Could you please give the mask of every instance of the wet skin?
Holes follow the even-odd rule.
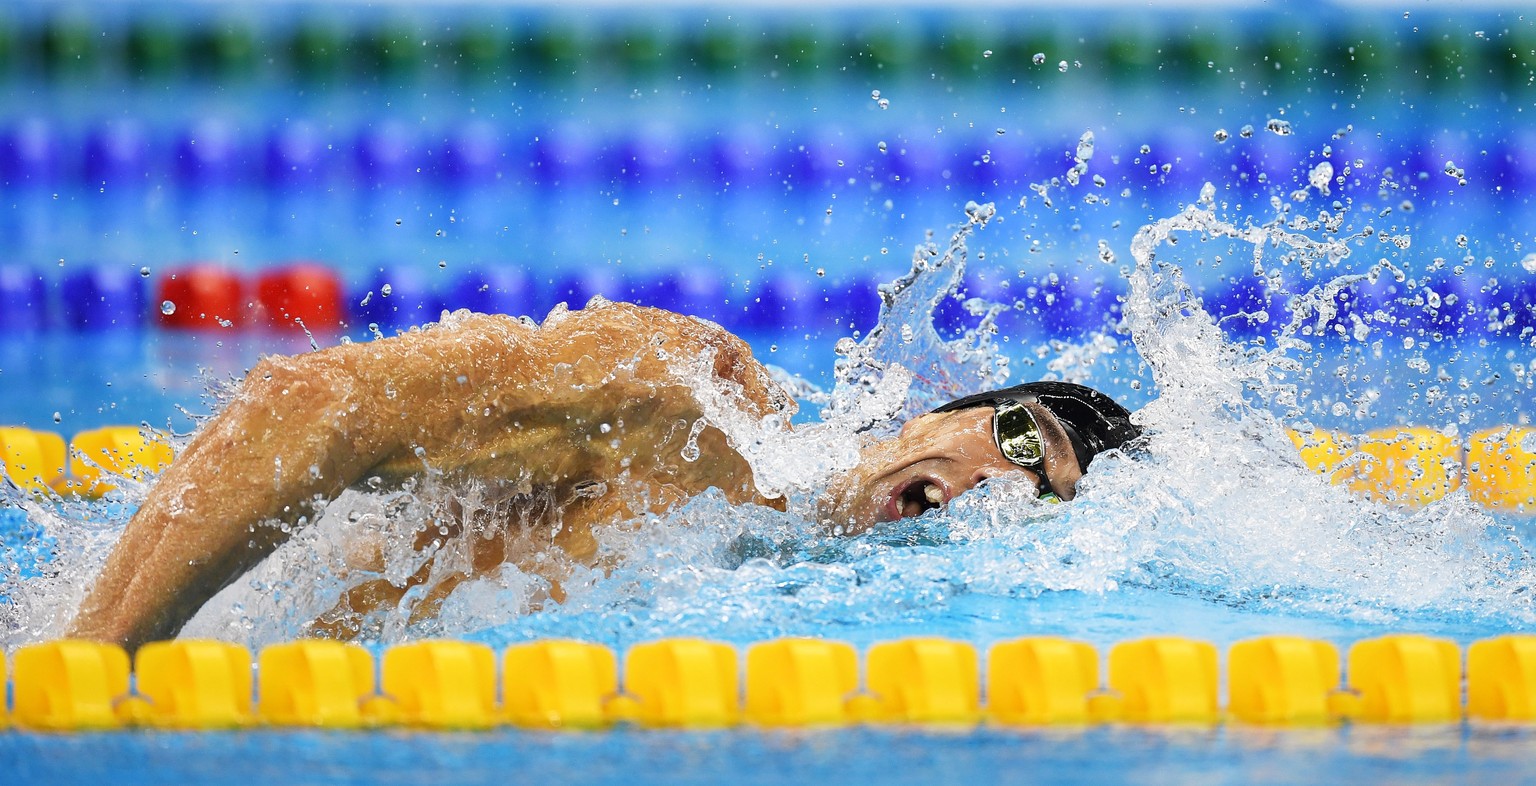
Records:
[[[1082,473],[1067,437],[1054,415],[1037,404],[1029,404],[1045,441],[1045,466],[1033,470],[1014,464],[1002,455],[993,434],[993,408],[986,406],[923,415],[906,422],[897,437],[874,444],[863,451],[859,465],[833,482],[821,506],[821,516],[845,533],[855,534],[883,522],[917,515],[943,505],[988,479],[1016,472],[1043,493],[1052,492],[1064,500],[1072,499]]]
[[[407,591],[425,585],[423,599],[408,610],[412,621],[431,614],[458,583],[510,564],[548,579],[551,597],[559,601],[562,572],[596,557],[595,527],[657,513],[713,487],[734,504],[784,505],[757,492],[750,466],[703,414],[699,388],[716,387],[741,411],[786,423],[795,406],[742,341],[716,325],[677,314],[619,303],[600,303],[579,311],[552,314],[542,325],[498,315],[460,315],[428,330],[257,363],[230,404],[203,426],[137,509],[69,626],[66,635],[118,643],[130,647],[174,636],[203,604],[286,541],[297,526],[319,515],[325,503],[350,487],[383,488],[429,479],[449,490],[473,489],[478,508],[465,511],[458,493],[431,515],[415,546],[435,553],[402,584],[374,578],[356,583],[309,632],[339,637],[357,636],[370,612],[398,608]],[[1003,458],[992,437],[990,407],[916,417],[893,439],[867,448],[857,468],[834,479],[819,512],[826,524],[850,533],[943,504],[990,476],[1026,471]],[[1080,472],[1056,420],[1036,405],[1052,491],[1069,500]],[[380,556],[364,544],[346,568],[378,572]]]

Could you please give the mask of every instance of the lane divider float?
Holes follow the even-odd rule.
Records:
[[[389,727],[480,731],[502,726],[543,729],[602,729],[619,723],[644,728],[705,729],[743,725],[834,727],[856,724],[945,726],[1083,726],[1110,723],[1208,726],[1226,722],[1283,726],[1484,722],[1536,723],[1536,635],[1507,635],[1473,642],[1465,653],[1451,640],[1404,633],[1357,641],[1349,648],[1346,669],[1331,642],[1288,636],[1267,636],[1235,643],[1226,653],[1227,704],[1220,704],[1221,664],[1214,644],[1173,635],[1117,643],[1109,650],[1107,685],[1099,681],[1100,654],[1089,644],[1054,637],[1022,638],[990,647],[984,670],[974,645],[930,636],[877,643],[865,652],[861,684],[857,654],[849,643],[790,637],[749,646],[744,663],[733,645],[696,638],[663,639],[629,647],[621,669],[615,651],[587,642],[554,640],[511,645],[499,657],[487,644],[449,640],[418,641],[386,648],[379,659],[359,645],[328,640],[304,640],[268,646],[256,660],[240,645],[204,640],[158,642],[142,647],[132,661],[118,645],[64,639],[20,647],[12,656],[14,706],[0,721],[23,731],[78,731],[135,728],[222,730],[259,726],[346,729]]]
[[[175,456],[168,434],[151,429],[133,426],[110,426],[77,433],[66,448],[62,436],[51,432],[0,426],[0,474],[21,489],[34,494],[98,498],[115,489],[113,478],[145,481],[169,466]]]
[[[1305,466],[1360,495],[1383,503],[1423,507],[1466,485],[1470,498],[1487,508],[1505,513],[1536,515],[1536,428],[1525,426],[1502,426],[1476,431],[1464,443],[1459,439],[1433,428],[1401,426],[1376,429],[1359,436],[1320,429],[1308,433],[1290,432]]]

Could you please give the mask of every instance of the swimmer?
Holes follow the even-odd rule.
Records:
[[[418,538],[416,547],[433,555],[403,582],[374,578],[346,590],[335,608],[313,623],[311,634],[339,637],[361,636],[369,611],[397,607],[409,590],[421,595],[411,619],[430,614],[459,583],[510,564],[549,580],[549,598],[561,600],[559,561],[591,564],[598,552],[593,527],[657,513],[714,487],[732,504],[785,505],[756,491],[751,469],[721,430],[706,424],[696,390],[702,373],[749,415],[787,423],[796,406],[741,340],[715,324],[671,312],[597,300],[581,311],[556,310],[540,326],[523,318],[458,312],[437,325],[385,339],[259,361],[226,407],[202,427],[134,514],[69,626],[68,635],[136,646],[174,636],[202,605],[269,554],[347,488],[408,488],[428,477],[445,488],[475,488],[475,510],[455,494]],[[818,509],[823,522],[847,534],[942,506],[986,479],[1014,473],[1033,483],[1043,498],[1069,500],[1093,457],[1138,436],[1126,411],[1106,396],[1081,386],[1043,381],[964,398],[906,422],[897,437],[867,446],[855,468],[833,479]],[[380,571],[365,553],[352,567]]]

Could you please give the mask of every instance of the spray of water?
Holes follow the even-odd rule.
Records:
[[[511,564],[461,583],[433,615],[413,615],[419,593],[374,617],[362,633],[383,642],[421,635],[475,635],[504,640],[543,634],[601,639],[694,632],[740,639],[912,620],[941,620],[959,597],[1029,599],[1062,592],[1111,594],[1131,586],[1236,605],[1368,621],[1424,614],[1531,622],[1532,563],[1510,529],[1457,492],[1425,508],[1401,508],[1354,497],[1300,465],[1286,430],[1310,430],[1312,375],[1331,372],[1315,346],[1326,337],[1366,343],[1382,320],[1343,307],[1395,267],[1385,258],[1364,273],[1347,270],[1353,243],[1389,242],[1327,210],[1307,220],[1280,209],[1269,223],[1240,225],[1222,219],[1209,185],[1194,206],[1146,226],[1134,237],[1121,330],[1135,346],[1157,397],[1135,414],[1150,436],[1135,453],[1099,456],[1070,505],[1042,505],[1023,484],[993,480],[940,509],[853,537],[829,535],[813,521],[814,500],[831,474],[851,467],[865,441],[955,395],[1002,384],[1010,376],[1007,358],[993,340],[994,318],[1011,304],[969,303],[976,322],[962,337],[946,341],[934,328],[933,311],[961,288],[971,236],[994,219],[994,206],[972,204],[948,243],[918,246],[909,274],[882,288],[881,321],[861,340],[839,341],[832,390],[800,389],[802,404],[819,408],[820,420],[790,429],[780,420],[749,417],[698,359],[678,358],[677,375],[691,381],[705,417],[751,462],[761,492],[788,498],[788,511],[736,506],[709,492],[661,514],[614,523],[598,531],[599,558],[595,565]],[[365,580],[404,581],[427,556],[415,546],[428,522],[441,520],[445,495],[463,516],[495,517],[470,487],[440,488],[430,476],[401,490],[350,490],[254,572],[211,601],[187,631],[259,644],[297,636],[347,588]],[[129,484],[113,504],[49,504],[8,497],[47,533],[32,564],[5,567],[2,635],[11,643],[55,635],[145,488]],[[1194,258],[1238,248],[1267,298],[1286,302],[1285,315],[1264,335],[1238,341],[1228,334],[1234,322],[1266,324],[1266,310],[1213,318],[1183,273]],[[1055,344],[1045,368],[1054,376],[1083,379],[1121,341],[1103,333],[1076,344]],[[1073,169],[1081,177],[1093,150],[1090,138]],[[432,553],[458,548],[445,536]]]

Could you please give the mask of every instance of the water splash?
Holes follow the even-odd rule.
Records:
[[[430,616],[415,615],[420,592],[372,617],[363,635],[384,642],[425,635],[476,636],[497,642],[550,634],[609,641],[692,633],[744,641],[776,635],[886,629],[903,623],[963,636],[978,599],[1014,629],[1061,597],[1098,597],[1112,607],[1142,589],[1167,598],[1188,596],[1261,614],[1312,613],[1332,620],[1477,619],[1508,625],[1536,621],[1527,590],[1536,575],[1515,533],[1458,492],[1428,507],[1407,510],[1358,499],[1301,466],[1286,430],[1308,432],[1323,403],[1314,390],[1336,367],[1318,348],[1326,340],[1377,348],[1412,309],[1440,310],[1445,298],[1383,299],[1374,292],[1413,280],[1392,257],[1412,246],[1405,232],[1350,227],[1343,210],[1325,208],[1306,219],[1276,196],[1274,218],[1261,224],[1225,221],[1209,184],[1192,207],[1142,228],[1131,244],[1122,326],[1158,396],[1135,415],[1151,436],[1138,456],[1100,456],[1072,504],[1052,506],[1034,500],[1033,489],[999,478],[954,501],[949,507],[849,538],[829,536],[811,521],[810,506],[828,475],[852,465],[863,442],[951,397],[1007,382],[1009,359],[993,341],[994,319],[1009,305],[971,299],[972,327],[958,339],[946,340],[934,329],[933,312],[961,289],[972,238],[995,218],[993,205],[972,203],[946,245],[930,240],[916,248],[909,274],[881,288],[880,323],[863,338],[839,341],[832,391],[801,387],[796,396],[819,411],[820,420],[788,430],[780,415],[760,420],[743,412],[732,390],[709,375],[710,358],[679,358],[676,373],[691,382],[707,423],[722,430],[752,465],[761,491],[788,496],[788,511],[730,505],[717,493],[703,494],[665,513],[601,527],[596,565],[558,565],[558,594],[548,565],[512,564],[460,584]],[[486,511],[471,487],[441,488],[429,474],[419,485],[391,491],[363,488],[345,493],[260,567],[209,603],[187,631],[259,644],[295,637],[361,580],[405,581],[428,556],[459,548],[446,533],[425,552],[417,546],[450,498],[459,510]],[[112,503],[51,505],[6,497],[46,532],[26,575],[10,567],[0,586],[10,597],[0,629],[8,644],[55,635],[145,489],[129,484]],[[1226,255],[1262,296],[1251,309],[1215,316],[1185,274],[1195,259]],[[1125,347],[1121,338],[1101,333],[1078,343],[1058,342],[1042,351],[1048,373],[1079,379]],[[1392,250],[1363,271],[1349,266],[1367,242]],[[1305,185],[1325,196],[1338,175],[1312,166]],[[1056,619],[1045,623],[1070,633],[1103,620]],[[1370,387],[1354,392],[1346,416],[1373,400]],[[1086,166],[1094,145],[1086,135],[1075,164]]]

